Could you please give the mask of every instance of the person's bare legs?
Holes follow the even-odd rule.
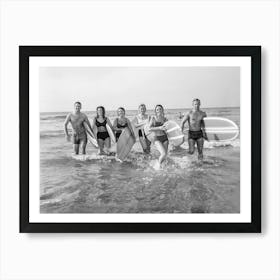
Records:
[[[161,164],[165,159],[167,155],[167,153],[166,149],[163,144],[159,141],[155,141],[155,145],[159,152],[160,152],[160,156],[158,160],[159,164],[160,166]],[[168,142],[167,140],[166,142]],[[168,146],[168,143],[167,144]]]
[[[82,154],[86,155],[84,154],[86,154],[86,150],[87,140],[83,140],[81,144],[82,148]]]
[[[79,144],[73,144],[74,152],[77,156],[79,153]]]
[[[148,145],[146,139],[143,137],[139,137],[139,140],[141,144],[143,151],[146,153],[150,153],[146,151],[149,149],[148,148]]]
[[[104,145],[107,151],[105,152],[110,153],[109,151],[111,147],[111,140],[108,136],[104,141]]]
[[[197,139],[197,143],[198,155],[198,159],[201,160],[203,159],[203,148],[204,140],[201,136],[201,138]]]
[[[194,153],[195,149],[195,140],[194,140],[190,138],[188,139],[189,149],[189,154],[193,155],[192,154]]]
[[[103,151],[104,147],[104,140],[99,138],[97,140],[99,148],[99,153],[97,154],[101,155],[104,154],[104,149]]]
[[[163,145],[165,149],[166,155],[167,157],[168,149],[169,141],[165,141],[163,144]]]
[[[151,148],[151,143],[147,138],[145,139],[147,144],[147,148],[145,152],[148,154],[150,154]]]

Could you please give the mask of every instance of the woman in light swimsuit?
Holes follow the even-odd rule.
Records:
[[[146,108],[145,104],[140,104],[138,108],[138,115],[136,116],[135,117],[133,121],[135,127],[139,129],[138,132],[139,140],[144,152],[148,154],[149,152],[150,154],[150,148],[151,142],[148,140],[143,128],[144,125],[150,122],[150,118],[146,113]]]
[[[104,145],[107,150],[109,150],[111,146],[111,144],[110,137],[107,130],[106,125],[107,123],[112,129],[112,125],[109,119],[105,115],[105,108],[102,106],[98,106],[96,109],[97,116],[93,118],[93,123],[92,127],[93,131],[96,131],[97,129],[97,133],[96,136],[99,148],[99,154],[105,154],[104,149]]]
[[[123,107],[119,107],[117,111],[118,117],[114,120],[113,124],[113,128],[116,134],[116,140],[117,142],[123,130],[127,127],[129,128],[133,137],[135,138],[134,132],[130,122],[128,118],[125,117],[125,110]]]
[[[160,158],[159,156],[158,163],[158,164],[160,168],[161,164],[166,158],[168,150],[168,146],[169,142],[167,137],[166,130],[164,124],[167,120],[167,119],[164,115],[164,110],[162,105],[156,105],[155,110],[155,116],[152,117],[149,124],[149,130],[154,133],[154,143],[157,149],[160,153]]]

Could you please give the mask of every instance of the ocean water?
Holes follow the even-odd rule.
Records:
[[[118,162],[111,158],[104,157],[100,159],[94,156],[98,152],[91,144],[87,144],[87,154],[91,156],[86,160],[80,160],[72,158],[72,143],[66,142],[63,130],[63,125],[67,112],[58,112],[54,113],[41,113],[40,118],[40,209],[41,213],[240,213],[240,144],[239,137],[231,142],[205,142],[204,159],[201,163],[197,158],[197,152],[193,155],[189,155],[187,141],[180,147],[176,149],[170,147],[168,158],[162,170],[156,170],[152,167],[159,155],[156,149],[152,146],[151,155],[143,155],[139,141],[135,144],[126,161],[122,163]],[[205,108],[207,116],[216,116],[228,118],[240,126],[240,108]],[[185,113],[187,109],[166,109],[165,114],[168,119],[180,123],[179,112]],[[127,111],[126,115],[130,120],[136,115],[138,111]],[[107,115],[112,121],[116,117],[116,113],[108,111]],[[91,122],[95,112],[85,112]],[[153,114],[152,110],[147,113]]]

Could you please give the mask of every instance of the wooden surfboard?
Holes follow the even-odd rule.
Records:
[[[126,158],[132,148],[135,143],[135,139],[132,135],[130,129],[126,127],[122,132],[117,142],[117,151],[116,158],[122,161]]]

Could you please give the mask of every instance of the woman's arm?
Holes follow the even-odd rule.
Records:
[[[165,130],[163,124],[162,126],[154,127],[154,117],[152,117],[150,121],[148,126],[150,131],[160,131]]]
[[[136,115],[132,120],[132,122],[135,128],[138,128],[143,125],[140,123],[140,125],[137,117]]]
[[[121,129],[117,128],[117,118],[116,118],[113,123],[113,130],[116,132],[121,131]]]
[[[208,116],[206,114],[205,111],[202,119],[201,122],[201,128],[203,136],[204,139],[208,141],[207,133],[206,133],[205,129],[205,125],[204,118]]]
[[[141,127],[145,125],[145,122],[140,122],[142,123],[135,124],[133,125],[137,128]]]

